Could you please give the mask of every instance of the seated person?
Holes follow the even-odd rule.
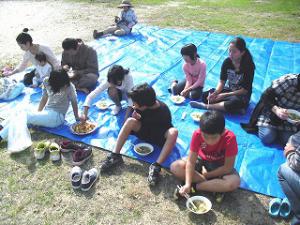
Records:
[[[161,169],[161,165],[167,158],[172,151],[176,143],[178,133],[177,129],[172,126],[170,111],[166,104],[156,99],[156,94],[153,88],[146,83],[135,86],[127,95],[132,99],[134,112],[132,114],[132,118],[128,118],[125,122],[118,136],[114,149],[101,166],[101,173],[113,169],[111,168],[123,162],[122,156],[119,154],[122,148],[129,135],[132,134],[145,141],[162,147],[161,152],[155,163],[150,165],[148,179],[149,185],[156,185],[158,181]]]
[[[203,102],[198,102],[194,101],[190,102],[191,106],[196,108],[205,109],[210,109],[222,111],[232,113],[238,113],[245,112],[249,104],[250,99],[252,92],[252,86],[254,74],[255,66],[250,52],[246,47],[246,43],[243,38],[238,37],[230,42],[229,49],[229,57],[225,59],[222,65],[220,77],[220,80],[216,88],[204,93],[202,97]],[[225,85],[227,81],[227,85]]]
[[[132,99],[128,98],[127,94],[133,87],[133,79],[131,75],[128,70],[125,70],[122,66],[118,65],[113,65],[109,70],[107,76],[107,81],[101,84],[93,91],[88,95],[84,103],[84,111],[81,117],[83,121],[87,120],[87,115],[93,99],[100,94],[105,90],[108,90],[108,94],[109,96],[115,104],[115,106],[112,111],[112,115],[117,115],[121,109],[121,100],[123,99],[127,100],[128,104],[128,109],[126,113],[125,120],[126,120],[132,110]]]
[[[85,93],[89,93],[96,86],[99,74],[98,73],[98,64],[97,53],[93,48],[88,46],[83,43],[81,39],[67,38],[63,41],[62,46],[64,50],[62,54],[62,59],[61,63],[64,70],[66,70],[69,74],[71,81],[75,86],[77,90],[83,91]]]
[[[291,221],[291,225],[299,225],[300,223],[300,166],[300,131],[295,134],[291,136],[288,142],[285,147],[284,152],[285,157],[287,158],[287,162],[281,165],[278,172],[278,179],[283,190],[290,203],[292,212],[295,214]]]
[[[136,23],[137,25],[137,18],[132,5],[129,0],[123,0],[121,4],[117,7],[122,9],[122,11],[120,11],[119,15],[115,17],[115,25],[113,25],[109,27],[105,30],[99,32],[96,30],[93,31],[93,35],[94,39],[100,38],[102,36],[106,34],[113,34],[117,36],[120,36],[128,34],[131,32],[132,28]]]
[[[27,112],[27,124],[48,127],[53,128],[62,125],[64,122],[65,116],[71,103],[76,120],[79,120],[78,111],[77,101],[77,97],[74,85],[70,83],[68,75],[65,70],[59,71],[53,71],[50,73],[50,77],[45,79],[43,83],[43,93],[37,111]],[[10,118],[2,122],[0,126],[1,129],[0,134],[0,140],[4,139],[5,141],[8,137],[8,133],[10,128]],[[21,123],[23,121],[18,121]]]
[[[183,66],[183,70],[185,74],[185,79],[178,84],[175,80],[171,86],[171,91],[173,95],[180,95],[186,97],[188,97],[193,100],[197,100],[201,97],[205,79],[206,75],[206,65],[204,61],[200,59],[197,53],[197,47],[193,44],[188,44],[181,48],[181,54],[185,62]]]
[[[191,192],[192,184],[197,191],[204,191],[221,193],[233,191],[239,187],[240,181],[239,175],[234,168],[235,159],[238,152],[236,138],[233,132],[225,129],[225,120],[223,114],[217,111],[207,111],[201,116],[200,123],[200,128],[194,131],[190,146],[190,151],[187,159],[178,160],[172,163],[170,167],[172,172],[176,177],[185,182],[185,185],[178,191],[182,195]]]
[[[272,144],[278,139],[283,146],[287,143],[290,136],[300,130],[300,123],[293,124],[287,121],[288,116],[287,109],[292,109],[300,111],[300,74],[287,74],[273,81],[271,86],[265,90],[260,99],[253,112],[252,113],[250,121],[248,124],[241,124],[244,129],[248,132],[258,132],[258,135],[264,144]]]

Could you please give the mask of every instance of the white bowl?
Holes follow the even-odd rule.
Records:
[[[173,95],[172,94],[171,99],[174,104],[181,104],[185,101],[185,97],[184,97],[180,95]]]
[[[101,100],[99,101],[95,104],[97,108],[101,110],[105,110],[109,107],[109,103],[108,102],[104,100]]]
[[[196,214],[204,214],[211,210],[212,206],[212,205],[211,201],[207,198],[203,196],[192,196],[194,197],[190,197],[186,202],[186,206],[188,210]],[[206,207],[206,210],[201,212],[200,211],[198,212],[197,210],[197,212],[192,209],[191,200],[194,204],[195,201],[200,201],[204,203]]]
[[[154,150],[153,146],[151,144],[145,143],[138,143],[140,144],[136,144],[134,147],[134,151],[138,154],[144,156],[151,154]],[[142,153],[138,151],[138,147],[139,148],[142,147],[146,147],[150,149],[150,151],[146,153]]]
[[[201,118],[201,116],[204,114],[201,112],[193,112],[190,114],[192,118],[195,122],[199,122]]]
[[[294,114],[298,116],[299,118],[300,116],[300,112],[296,110],[290,109],[288,109],[287,112],[289,114]],[[293,124],[298,123],[300,122],[300,120],[294,120],[289,117],[287,119],[288,122]]]

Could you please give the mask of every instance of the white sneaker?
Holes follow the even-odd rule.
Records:
[[[115,105],[112,110],[111,113],[112,115],[116,115],[120,112],[121,108],[122,107],[118,106]]]
[[[56,143],[51,143],[51,145],[49,147],[50,156],[50,160],[53,162],[60,160],[60,148],[58,144]]]

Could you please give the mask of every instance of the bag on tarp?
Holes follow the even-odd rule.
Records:
[[[11,100],[17,97],[23,92],[24,88],[25,87],[23,83],[18,82],[15,80],[8,78],[1,78],[0,81],[0,99],[3,100]]]
[[[14,115],[9,119],[9,125],[8,123],[9,128],[8,133],[8,147],[7,145],[8,152],[13,153],[19,152],[24,150],[31,146],[32,144],[31,136],[29,130],[27,126],[27,116],[25,112],[16,111]]]

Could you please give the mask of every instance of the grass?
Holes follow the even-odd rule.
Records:
[[[127,159],[124,164],[107,176],[102,176],[91,191],[87,193],[72,190],[69,180],[70,167],[66,163],[53,164],[48,157],[41,161],[35,160],[32,148],[13,156],[6,153],[6,143],[0,142],[0,225],[21,224],[86,224],[90,225],[99,224],[265,224],[287,224],[286,221],[270,219],[267,215],[267,207],[269,198],[240,190],[226,196],[222,205],[216,204],[213,199],[214,210],[207,215],[199,217],[187,213],[184,201],[174,202],[172,198],[172,193],[175,186],[175,180],[168,172],[164,171],[162,181],[154,190],[148,187],[146,179],[149,165],[133,160]],[[164,27],[177,27],[221,32],[235,35],[240,34],[254,37],[271,38],[278,40],[295,41],[300,41],[300,0],[281,1],[277,0],[269,1],[205,0],[207,1],[195,0],[168,1],[160,0],[146,0],[144,1],[132,1],[137,12],[145,8],[150,12],[146,15],[138,15],[140,19],[149,24]],[[100,1],[78,0],[74,4],[92,4],[96,7],[104,4],[108,7],[114,7],[121,1],[117,0],[104,0]],[[87,169],[98,166],[99,162],[106,156],[105,152],[94,149],[93,158],[82,168]],[[45,133],[32,131],[32,138],[35,144],[39,141],[58,137]],[[5,59],[4,57],[0,59],[0,66],[2,66]],[[80,15],[74,15],[74,20],[78,19]]]

